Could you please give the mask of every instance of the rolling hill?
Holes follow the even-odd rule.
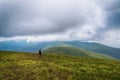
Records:
[[[115,48],[107,46],[102,44],[90,42],[86,42],[74,41],[65,41],[64,43],[77,47],[90,51],[99,53],[107,55],[114,57],[118,59],[120,59],[120,49],[119,48]]]
[[[48,48],[43,51],[43,53],[44,53],[48,54],[46,53],[55,54],[53,53],[62,54],[74,56],[78,56],[90,58],[94,58],[105,59],[115,59],[115,58],[102,54],[97,53],[88,51],[87,50],[83,50],[79,48],[67,45],[63,45],[65,46],[59,46]]]
[[[87,58],[75,56],[71,56],[60,54],[43,54],[41,58],[38,58],[38,54],[25,53],[21,52],[2,51],[1,51],[0,52],[0,80],[120,80],[120,71],[119,73],[120,67],[120,61],[112,60],[107,60],[92,58]]]

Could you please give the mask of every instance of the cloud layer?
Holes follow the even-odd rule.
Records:
[[[106,37],[110,38],[111,41],[112,38],[112,42],[116,42],[117,41],[118,42],[114,44],[110,44],[110,41],[109,42],[110,45],[112,45],[117,46],[115,44],[120,43],[120,38],[118,37],[120,36],[113,36],[120,32],[120,7],[119,5],[120,1],[118,0],[109,0],[105,1],[97,0],[14,0],[10,1],[6,0],[1,0],[0,3],[0,39],[26,39],[29,41],[35,41],[54,40],[83,40],[90,41],[88,40],[95,41],[99,41],[103,43],[107,43],[105,42],[108,41]],[[120,44],[119,45],[116,47],[120,47]]]

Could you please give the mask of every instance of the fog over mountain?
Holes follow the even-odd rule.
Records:
[[[120,0],[104,0],[106,1],[100,0],[0,0],[0,41],[7,40],[25,40],[29,42],[30,41],[61,41],[59,40],[66,41],[70,40],[89,41],[93,41],[106,44],[111,46],[120,48]]]

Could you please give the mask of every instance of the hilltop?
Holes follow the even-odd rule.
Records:
[[[114,57],[118,59],[120,59],[120,48],[116,48],[105,45],[99,43],[91,42],[87,42],[73,41],[64,41],[64,43],[77,47],[83,49],[90,51],[99,53],[107,55]]]
[[[55,53],[53,54],[43,54],[41,60],[39,57],[38,59],[38,54],[32,53],[15,52],[5,51],[0,51],[0,80],[120,80],[120,71],[119,73],[120,67],[120,61],[112,60],[108,60],[92,58],[88,58],[75,56],[71,56],[60,54]]]
[[[43,53],[48,54],[48,53],[52,54],[57,53],[58,54],[62,54],[74,56],[78,56],[90,58],[94,58],[105,59],[116,59],[110,56],[98,53],[92,52],[85,50],[75,47],[68,45],[66,45],[62,46],[64,45],[61,46],[51,47],[44,50]]]

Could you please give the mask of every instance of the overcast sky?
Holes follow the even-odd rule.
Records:
[[[45,41],[64,40],[72,40],[89,41],[93,41],[102,43],[115,47],[119,47],[120,49],[120,0],[0,0],[0,41],[5,40],[18,40],[37,41]]]

